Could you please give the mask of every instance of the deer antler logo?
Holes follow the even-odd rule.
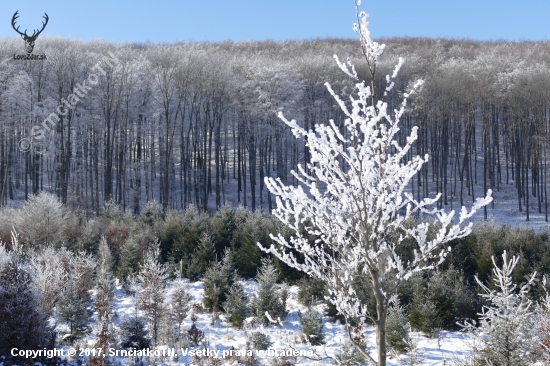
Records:
[[[16,20],[19,16],[17,10],[12,18],[12,26],[17,33],[19,33],[25,42],[25,47],[28,54],[32,53],[34,48],[34,44],[39,34],[43,31],[47,24],[49,19],[49,18],[46,12],[44,16],[45,21],[43,24],[42,29],[38,30],[34,30],[33,34],[30,36],[26,33],[27,29],[23,33],[19,30],[19,26],[16,27]]]

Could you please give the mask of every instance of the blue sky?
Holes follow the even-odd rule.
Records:
[[[11,26],[11,16],[19,9],[21,30],[28,29],[28,33],[41,26],[43,12],[47,12],[51,20],[42,34],[84,40],[103,39],[115,42],[150,42],[246,40],[264,40],[305,39],[331,37],[336,38],[356,38],[351,28],[355,18],[354,0],[132,0],[74,0],[70,1],[46,0],[33,0],[17,1],[3,0],[0,4],[0,38],[17,36]],[[465,38],[481,40],[550,40],[550,0],[364,0],[361,9],[370,13],[372,37],[413,36]]]

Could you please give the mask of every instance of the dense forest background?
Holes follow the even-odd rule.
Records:
[[[331,39],[302,41],[153,44],[113,44],[101,41],[83,42],[59,38],[40,38],[33,53],[48,55],[45,61],[15,61],[12,55],[24,52],[21,39],[0,39],[0,49],[5,58],[0,64],[0,204],[5,205],[45,190],[56,195],[63,204],[92,213],[101,211],[109,200],[138,215],[149,201],[158,200],[164,209],[185,209],[192,205],[203,211],[240,204],[249,209],[270,210],[275,205],[262,180],[266,176],[276,176],[288,183],[296,183],[289,170],[309,160],[304,145],[295,139],[276,114],[281,111],[307,128],[330,119],[343,126],[345,117],[323,84],[328,81],[343,98],[353,92],[354,81],[339,70],[332,56],[348,57],[357,65],[364,65],[357,40]],[[425,79],[423,89],[411,99],[402,123],[403,139],[413,125],[419,126],[419,138],[409,156],[430,154],[430,161],[411,183],[411,189],[418,198],[443,192],[438,206],[465,204],[490,189],[495,190],[493,207],[499,204],[499,191],[506,186],[515,188],[518,210],[528,215],[535,210],[548,216],[547,179],[547,148],[549,137],[550,72],[546,66],[550,42],[484,42],[442,39],[403,38],[383,40],[388,46],[377,68],[376,89],[383,93],[386,75],[391,73],[400,55],[407,59],[399,74],[396,86],[386,100],[396,106],[415,79]],[[359,77],[368,78],[367,69],[359,66]]]

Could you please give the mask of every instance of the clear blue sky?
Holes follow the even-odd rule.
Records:
[[[321,37],[356,38],[351,28],[355,18],[354,0],[348,0],[127,0],[28,0],[22,1],[2,0],[0,4],[0,38],[17,36],[11,26],[11,18],[14,12],[19,9],[21,30],[28,29],[28,33],[32,33],[32,29],[41,27],[42,14],[46,11],[51,19],[43,34],[83,40],[102,39],[113,41],[151,42],[245,40],[259,40],[308,39]],[[371,30],[373,37],[410,36],[468,38],[480,40],[550,40],[550,0],[364,0],[361,9],[370,13]]]

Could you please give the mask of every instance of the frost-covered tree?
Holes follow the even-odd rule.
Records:
[[[229,322],[235,327],[240,328],[242,325],[245,319],[249,314],[250,312],[248,295],[246,293],[241,283],[235,282],[228,291],[227,300],[221,305],[229,318]]]
[[[115,285],[113,276],[108,267],[108,263],[104,260],[102,261],[100,255],[100,267],[98,271],[95,287],[96,291],[96,296],[93,307],[97,314],[97,324],[96,339],[94,344],[94,348],[103,350],[101,356],[90,357],[90,364],[93,366],[104,366],[109,364],[109,359],[105,357],[107,351],[114,342],[114,334],[112,320],[113,302]]]
[[[258,282],[258,288],[252,301],[250,306],[253,314],[263,325],[270,325],[279,318],[284,319],[286,315],[285,310],[276,281],[278,276],[276,268],[270,260],[264,259],[256,277],[256,281]]]
[[[164,296],[167,274],[167,270],[165,265],[159,263],[160,250],[158,240],[153,248],[148,252],[137,276],[137,283],[141,285],[137,298],[137,304],[138,308],[144,311],[146,317],[149,321],[152,332],[152,339],[156,345],[159,321],[164,311]]]
[[[17,227],[26,242],[43,245],[58,244],[63,241],[63,229],[67,215],[62,203],[52,194],[46,192],[42,192],[29,199],[18,213],[17,222]]]
[[[182,331],[181,326],[183,321],[188,315],[191,309],[191,295],[185,289],[183,282],[180,280],[176,280],[173,284],[174,290],[171,297],[169,304],[170,308],[170,317],[177,323],[178,337],[181,338]]]
[[[511,366],[532,365],[537,354],[538,334],[534,331],[535,327],[532,301],[528,297],[530,286],[534,283],[536,274],[532,275],[526,282],[519,287],[513,283],[513,272],[520,258],[513,256],[509,261],[505,250],[502,256],[503,262],[502,268],[498,267],[493,256],[493,290],[485,285],[476,277],[476,281],[484,292],[481,296],[486,299],[487,305],[483,306],[478,325],[466,322],[464,326],[475,338],[473,357],[472,362],[476,365],[492,365]]]
[[[234,278],[230,258],[230,251],[226,250],[225,254],[222,261],[211,262],[210,268],[208,268],[204,275],[203,285],[204,293],[204,298],[203,300],[205,307],[211,310],[216,314],[218,313],[221,304],[226,300],[227,294],[234,281]]]
[[[100,241],[98,249],[98,257],[100,266],[105,269],[105,270],[110,272],[112,270],[113,264],[113,257],[106,238],[103,234],[100,239]]]
[[[545,288],[545,296],[541,298],[535,309],[534,328],[538,338],[537,340],[536,347],[539,351],[541,361],[550,362],[550,295],[547,289],[547,278],[544,276],[542,282]]]
[[[402,57],[392,74],[386,76],[387,88],[381,92],[375,91],[375,73],[378,60],[386,46],[371,39],[366,13],[359,13],[357,3],[357,22],[354,27],[360,38],[360,44],[371,80],[369,85],[360,80],[351,60],[344,64],[335,57],[339,67],[350,77],[357,81],[356,88],[358,95],[345,102],[336,94],[327,82],[327,88],[347,117],[343,126],[337,125],[332,119],[328,125],[320,124],[310,131],[300,127],[297,122],[288,120],[280,112],[279,117],[289,126],[296,137],[305,141],[310,158],[306,167],[299,165],[298,172],[291,172],[299,182],[298,186],[288,186],[280,179],[266,178],[266,185],[277,198],[277,207],[272,213],[295,232],[288,240],[282,235],[272,237],[280,245],[260,248],[275,255],[289,265],[325,282],[329,291],[329,299],[346,319],[347,329],[351,333],[351,319],[367,318],[376,327],[377,356],[372,356],[350,335],[350,340],[371,362],[380,366],[386,366],[386,323],[389,300],[396,294],[397,285],[417,271],[423,270],[444,259],[447,251],[441,244],[468,234],[473,224],[464,225],[477,209],[490,202],[490,191],[485,199],[478,200],[469,213],[463,206],[458,221],[454,217],[454,210],[449,213],[428,207],[439,200],[439,195],[432,199],[416,200],[406,189],[412,177],[418,173],[429,157],[410,157],[410,150],[417,137],[417,127],[413,128],[402,147],[398,142],[399,122],[405,110],[406,100],[410,93],[405,93],[403,102],[393,110],[383,99],[392,91],[394,81],[403,62]],[[353,284],[357,280],[371,282],[377,312],[372,312],[357,297]],[[406,238],[413,238],[416,246],[406,258],[399,255],[406,251],[401,245]],[[417,213],[422,213],[431,220],[405,225]],[[317,237],[315,243],[310,242],[309,237]],[[414,83],[413,91],[422,83]]]

